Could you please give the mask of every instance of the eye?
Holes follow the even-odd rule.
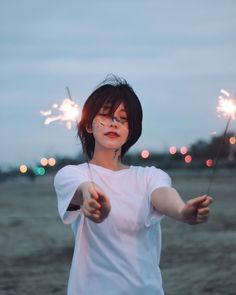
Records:
[[[128,120],[128,119],[127,115],[122,115],[121,117],[120,115],[120,120],[124,122],[127,122]]]
[[[104,113],[102,112],[98,114],[98,115],[106,117],[107,117],[111,116],[107,113]]]

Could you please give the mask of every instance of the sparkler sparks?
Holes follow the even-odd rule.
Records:
[[[232,118],[234,120],[236,116],[236,94],[234,98],[230,98],[230,93],[223,89],[220,91],[222,95],[219,96],[219,103],[216,109],[220,116],[222,115],[228,118],[226,126],[224,131],[222,140],[217,152],[217,155],[214,161],[215,162],[211,162],[211,167],[213,164],[213,170],[207,191],[207,195],[209,194],[216,171],[216,170],[218,163],[220,152],[222,148],[224,142],[225,142],[229,125]]]
[[[230,93],[223,89],[221,89],[221,94],[223,94],[219,96],[219,103],[217,107],[217,112],[219,113],[219,117],[221,115],[228,117],[229,117],[234,120],[236,117],[236,99],[234,98],[230,98]]]
[[[53,104],[52,109],[53,110],[41,111],[40,110],[40,114],[46,117],[47,117],[44,122],[45,126],[55,121],[62,121],[66,122],[67,129],[71,129],[73,123],[78,121],[80,116],[80,109],[78,105],[70,98],[65,98],[59,105],[57,104]],[[69,97],[70,95],[68,91]]]

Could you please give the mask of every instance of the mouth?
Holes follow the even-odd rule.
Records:
[[[120,137],[120,135],[118,133],[114,132],[108,132],[103,135],[114,138],[116,137]]]

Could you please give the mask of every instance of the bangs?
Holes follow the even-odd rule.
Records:
[[[125,99],[121,97],[117,92],[116,95],[114,95],[107,97],[102,106],[102,108],[107,109],[108,109],[108,114],[111,116],[113,116],[120,104],[122,103],[124,104],[124,108],[127,113],[127,109],[125,105]]]

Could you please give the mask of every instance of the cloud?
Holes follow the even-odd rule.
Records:
[[[199,49],[183,50],[174,51],[165,56],[155,57],[133,55],[133,57],[121,57],[117,56],[109,57],[97,57],[89,58],[85,57],[71,58],[56,58],[34,59],[23,59],[8,61],[0,61],[1,67],[2,75],[28,75],[33,74],[38,75],[63,76],[99,75],[110,72],[123,73],[137,77],[147,77],[151,76],[160,77],[182,77],[189,76],[194,77],[201,76],[236,75],[236,65],[234,57],[234,47],[230,47],[226,48],[223,44],[219,46],[211,46]]]

